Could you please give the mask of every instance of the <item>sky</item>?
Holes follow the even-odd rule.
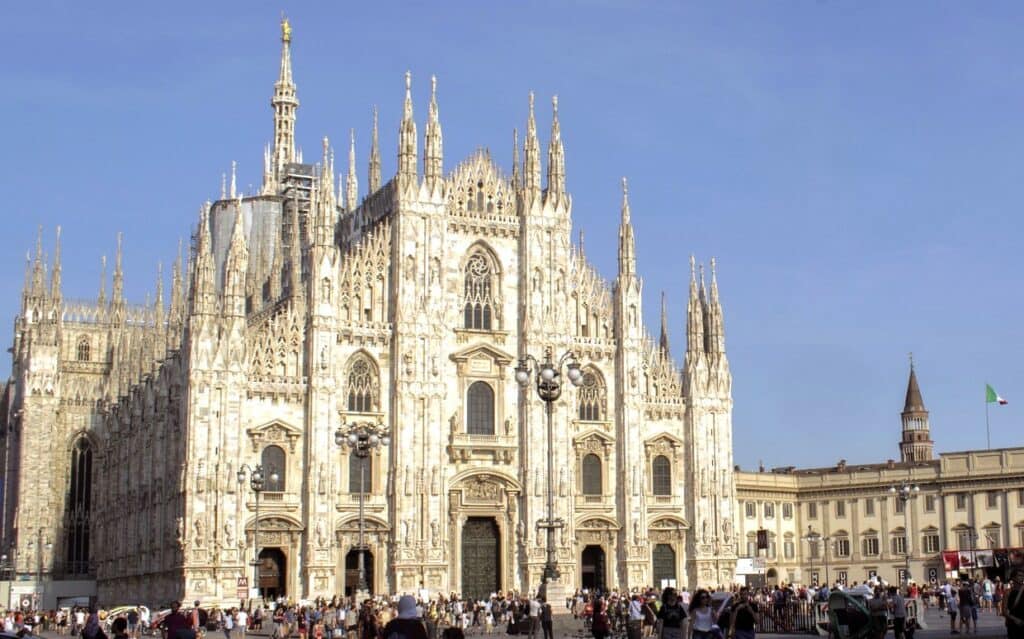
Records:
[[[778,1],[685,3],[632,1],[287,3],[281,2],[74,3],[35,2],[7,4],[1,73],[4,131],[0,163],[4,232],[1,246],[0,319],[12,327],[20,302],[25,256],[43,225],[45,250],[52,256],[54,228],[63,226],[64,296],[96,298],[102,254],[112,259],[118,231],[124,231],[125,294],[139,303],[154,291],[158,261],[167,275],[179,238],[187,238],[203,201],[219,197],[221,176],[237,159],[240,189],[259,188],[263,148],[273,133],[269,101],[278,71],[281,10],[292,19],[294,76],[300,101],[296,135],[308,161],[318,159],[321,138],[330,135],[343,159],[349,128],[356,128],[360,183],[364,185],[372,106],[379,105],[384,176],[393,175],[406,69],[412,72],[416,118],[422,135],[431,73],[437,76],[446,170],[483,146],[510,172],[513,127],[525,127],[528,91],[536,91],[542,147],[549,137],[551,96],[557,93],[575,230],[585,230],[586,253],[606,279],[615,278],[621,176],[628,176],[648,328],[657,335],[660,291],[666,291],[673,353],[683,363],[689,253],[703,263],[716,256],[733,382],[735,462],[745,468],[878,462],[898,456],[899,421],[912,351],[938,452],[986,447],[984,385],[988,381],[1010,404],[990,410],[992,446],[1023,446],[1024,362],[1020,192],[1024,138],[1024,6],[1019,3]]]

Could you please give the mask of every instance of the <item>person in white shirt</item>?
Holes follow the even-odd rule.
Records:
[[[245,638],[247,630],[249,617],[247,613],[244,609],[239,609],[235,616],[235,621],[236,631],[239,637],[243,639]]]

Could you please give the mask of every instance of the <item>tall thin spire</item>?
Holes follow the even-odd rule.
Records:
[[[302,257],[302,243],[298,201],[293,193],[291,221],[291,236],[289,272],[290,276],[290,294],[295,297],[301,293]],[[322,239],[324,232],[322,225],[322,218],[327,214],[321,210],[321,222],[317,226],[316,233],[318,241]],[[312,197],[313,202],[320,202],[320,198]],[[322,206],[322,203],[317,205]]]
[[[281,39],[282,47],[279,79],[275,84],[272,105],[274,113],[274,143],[273,160],[275,184],[279,187],[285,165],[296,161],[295,134],[296,111],[299,105],[296,92],[296,87],[292,79],[292,69],[290,51],[292,29],[287,18],[283,17],[281,24]]]
[[[123,234],[118,231],[117,240],[117,249],[115,259],[115,268],[113,276],[113,284],[111,302],[114,305],[124,304],[122,259],[123,257]]]
[[[428,119],[425,132],[424,155],[424,176],[430,185],[434,185],[442,178],[443,168],[443,138],[440,124],[436,92],[436,76],[431,76],[431,97],[428,112]]]
[[[156,289],[154,307],[157,312],[158,316],[162,317],[164,308],[164,287],[162,266],[162,262],[158,260],[157,268]]]
[[[183,312],[184,294],[182,278],[182,265],[181,242],[179,239],[179,249],[175,261],[172,266],[171,296],[170,299],[170,321],[172,325],[178,326],[183,319]]]
[[[528,191],[540,191],[540,168],[539,147],[534,109],[534,95],[532,90],[529,95],[529,110],[526,137],[524,143],[524,166],[523,170],[524,188]]]
[[[711,275],[711,284],[707,307],[708,322],[706,327],[707,333],[708,351],[717,354],[725,353],[724,319],[718,293],[716,261],[713,256],[710,261]]]
[[[559,197],[565,193],[565,179],[564,148],[561,137],[558,113],[558,95],[552,97],[553,114],[551,136],[548,153],[547,192],[549,197]]]
[[[687,312],[687,363],[692,365],[695,357],[700,357],[704,350],[704,306],[697,280],[695,258],[691,253],[690,260],[690,269],[691,273],[688,305]]]
[[[348,156],[348,173],[346,181],[346,195],[345,202],[346,210],[350,212],[356,208],[358,197],[358,184],[356,172],[356,168],[355,133],[354,128],[350,130],[350,144]]]
[[[53,300],[58,303],[61,298],[62,277],[61,248],[61,226],[56,226],[56,237],[54,259],[51,275],[51,290],[50,294]]]
[[[232,159],[231,166],[230,195],[230,199],[235,199],[237,191],[236,185],[237,181],[236,177],[237,169],[237,162]]]
[[[100,307],[105,306],[106,302],[106,290],[107,268],[107,258],[104,254],[101,258],[101,278],[97,302]]]
[[[417,131],[415,122],[413,118],[413,107],[411,95],[411,72],[407,71],[405,75],[405,94],[403,110],[403,116],[400,127],[398,151],[398,178],[406,183],[410,181],[415,182],[417,178]]]
[[[517,128],[513,128],[513,153],[512,176],[512,182],[513,190],[517,191],[520,187],[520,183],[521,179],[520,174],[520,160],[518,136],[518,132]]]
[[[195,253],[192,267],[193,271],[192,275],[193,281],[190,292],[192,299],[192,314],[212,314],[216,312],[217,303],[216,284],[216,278],[210,224],[210,202],[205,202],[201,210],[199,226],[197,233]]]
[[[634,231],[631,222],[631,215],[628,194],[628,186],[627,179],[623,176],[622,181],[623,198],[622,200],[621,219],[619,233],[619,276],[636,276],[636,261]]]
[[[37,227],[37,238],[35,254],[33,265],[32,288],[32,297],[44,297],[46,293],[45,288],[45,271],[43,261],[42,235],[43,231],[42,224]]]
[[[375,193],[381,187],[381,163],[379,146],[378,125],[378,110],[375,104],[373,111],[373,123],[371,147],[369,157],[368,180],[367,188],[370,194]]]
[[[667,359],[670,355],[670,349],[668,331],[667,306],[665,291],[662,291],[661,296],[661,327],[659,344],[661,353]]]
[[[235,219],[224,267],[224,284],[223,288],[224,310],[225,315],[237,317],[245,314],[245,282],[248,263],[248,248],[245,237],[244,220],[242,204],[240,198],[236,203]]]

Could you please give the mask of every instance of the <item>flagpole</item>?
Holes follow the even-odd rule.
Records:
[[[991,449],[990,433],[989,422],[989,403],[986,396],[985,409],[986,407],[986,431],[987,449]]]

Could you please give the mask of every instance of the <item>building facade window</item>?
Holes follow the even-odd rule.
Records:
[[[68,571],[72,574],[85,574],[89,573],[90,549],[91,494],[92,482],[93,451],[90,441],[84,436],[80,436],[72,447],[70,481],[66,510],[67,532],[65,559]]]
[[[900,555],[906,554],[906,537],[901,534],[892,538],[892,543],[891,545],[893,554]]]
[[[764,519],[773,519],[775,515],[774,507],[774,503],[769,502],[765,502],[763,505]]]
[[[784,542],[784,557],[787,559],[793,559],[795,556],[795,546],[794,542],[790,539],[786,539]]]
[[[965,510],[967,507],[967,493],[957,493],[955,496],[955,508],[958,510]]]
[[[364,494],[368,494],[372,492],[372,463],[369,457],[363,459],[356,455],[355,451],[351,451],[349,455],[349,492],[353,494],[359,494],[361,489]]]
[[[657,455],[652,462],[652,491],[655,496],[666,496],[671,495],[671,464],[668,458],[663,455]]]
[[[264,490],[268,492],[284,492],[286,485],[286,454],[283,448],[275,445],[270,445],[263,449],[261,456],[261,463],[263,467],[265,479]],[[271,475],[276,473],[277,477],[277,481],[271,480]]]
[[[747,501],[744,505],[745,509],[745,515],[747,518],[752,519],[756,517],[756,502]]]
[[[962,528],[955,531],[957,536],[958,550],[970,549],[974,548],[974,532],[969,529],[964,529]]]
[[[582,460],[582,490],[584,495],[598,496],[603,494],[602,477],[602,464],[600,458],[595,454],[591,453],[584,456]]]
[[[939,535],[935,533],[928,533],[923,536],[922,541],[922,546],[925,553],[935,553],[939,552],[940,548]]]
[[[925,512],[935,512],[935,507],[936,501],[934,495],[926,495],[924,508]]]
[[[364,413],[375,411],[378,404],[378,379],[375,365],[364,355],[360,353],[353,357],[349,364],[346,378],[347,384],[347,406],[349,412]]]
[[[837,537],[835,540],[835,551],[837,557],[850,557],[850,540],[846,537]]]
[[[995,491],[989,491],[986,495],[986,501],[988,509],[994,509],[998,508],[998,501],[999,494]]]
[[[467,433],[471,435],[494,435],[495,412],[495,405],[494,392],[491,386],[486,382],[478,381],[470,385],[467,394],[467,421],[466,425]]]
[[[752,557],[757,556],[756,540],[747,540],[747,556]]]
[[[78,340],[76,351],[76,357],[77,361],[84,362],[90,361],[91,357],[91,345],[88,337],[83,336]]]
[[[863,554],[866,556],[877,556],[879,553],[879,540],[877,536],[872,536],[864,538],[863,542]]]
[[[1016,528],[1017,530],[1018,546],[1024,546],[1024,522],[1020,523],[1022,524],[1018,524]]]
[[[783,518],[788,520],[793,518],[793,503],[783,503],[782,508]]]
[[[992,526],[985,529],[984,534],[989,548],[994,549],[999,548],[1001,544],[1001,532],[1000,528]]]
[[[577,391],[579,419],[583,421],[603,421],[606,415],[606,392],[604,383],[600,376],[592,371],[585,371],[583,376],[581,385]]]
[[[816,502],[809,502],[807,505],[807,509],[808,519],[817,519],[818,514],[818,506]]]
[[[1024,506],[1024,488],[1022,488],[1017,490],[1017,500],[1018,506]]]
[[[845,518],[846,514],[846,504],[844,500],[841,499],[836,501],[835,506],[835,514],[837,518]]]
[[[905,510],[906,503],[903,499],[895,498],[894,503],[895,513],[902,514]]]
[[[489,256],[482,250],[478,250],[470,256],[466,264],[464,276],[464,328],[474,330],[491,330],[494,322],[494,302],[496,290],[496,270]]]
[[[865,501],[865,515],[869,516],[873,516],[875,513],[875,504],[874,499],[869,497]]]

